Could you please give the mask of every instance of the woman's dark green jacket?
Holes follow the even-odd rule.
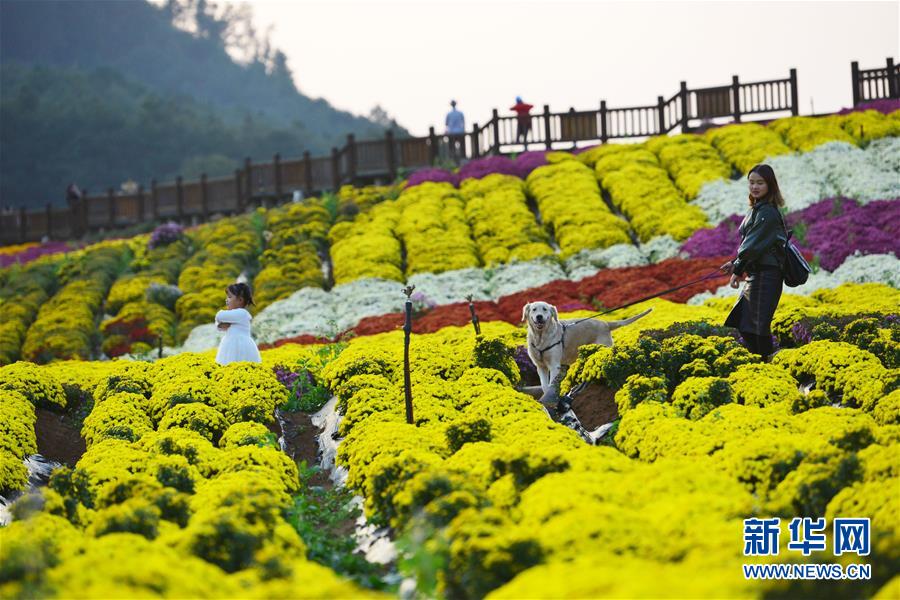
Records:
[[[782,250],[787,238],[778,208],[767,201],[759,201],[752,207],[740,225],[739,230],[742,240],[739,248],[737,257],[734,261],[734,274],[741,275],[747,271],[753,272],[764,266],[781,266]]]

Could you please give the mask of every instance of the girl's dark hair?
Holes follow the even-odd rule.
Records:
[[[252,298],[251,288],[245,283],[235,283],[227,286],[226,290],[234,296],[239,298],[244,302],[244,306],[249,306],[255,304]]]
[[[767,200],[777,207],[783,207],[785,203],[780,190],[774,171],[771,166],[764,164],[757,164],[748,171],[748,179],[751,174],[755,173],[764,179],[767,185],[767,194],[760,200]],[[752,195],[749,195],[749,204],[752,208],[757,201]]]

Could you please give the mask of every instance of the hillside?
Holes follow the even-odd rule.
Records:
[[[13,0],[0,3],[0,69],[2,73],[2,180],[0,204],[34,206],[61,201],[61,192],[71,180],[95,190],[131,179],[163,178],[230,171],[245,156],[298,155],[304,150],[322,154],[354,132],[358,137],[381,136],[385,125],[339,110],[322,99],[312,99],[299,92],[280,52],[267,48],[242,65],[229,56],[224,35],[216,34],[230,25],[207,17],[202,30],[193,34],[174,27],[171,8],[159,8],[145,2],[28,2]],[[186,1],[180,10],[204,11],[204,3]]]

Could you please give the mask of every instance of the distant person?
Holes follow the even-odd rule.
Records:
[[[463,113],[456,108],[457,104],[455,100],[450,101],[451,111],[447,113],[445,121],[446,129],[446,133],[449,138],[451,154],[454,159],[458,162],[462,155],[463,146],[465,131],[465,118]]]
[[[527,151],[527,137],[531,127],[531,120],[530,111],[533,107],[533,105],[523,102],[522,97],[516,96],[516,104],[509,109],[516,113],[517,121],[517,129],[516,142],[518,143],[521,138],[524,143]]]
[[[83,195],[82,192],[76,184],[73,182],[68,185],[66,192],[66,197],[67,203],[71,205],[74,202],[80,201]]]

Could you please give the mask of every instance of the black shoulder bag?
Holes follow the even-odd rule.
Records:
[[[812,269],[796,246],[790,241],[793,231],[786,229],[786,225],[780,211],[776,208],[781,219],[783,228],[786,234],[786,239],[783,249],[783,259],[782,271],[784,283],[789,287],[796,287],[805,284]]]

